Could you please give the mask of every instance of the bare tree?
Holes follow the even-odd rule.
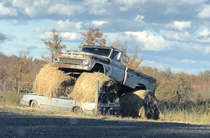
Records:
[[[45,55],[41,55],[43,59],[50,59],[50,60],[53,64],[54,60],[55,57],[57,52],[67,47],[65,45],[61,45],[61,43],[62,39],[63,39],[59,33],[58,34],[54,28],[52,31],[52,34],[49,40],[43,39],[42,40],[46,46],[46,47],[50,52],[50,56],[48,57],[43,56]]]

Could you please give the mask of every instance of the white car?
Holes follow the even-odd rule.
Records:
[[[32,108],[36,108],[51,109],[56,110],[69,111],[77,113],[81,113],[82,112],[87,113],[91,113],[94,111],[95,107],[95,103],[84,103],[80,104],[71,98],[56,97],[48,98],[50,97],[34,94],[25,94],[21,100],[20,101],[21,104],[32,107]],[[103,103],[99,103],[98,106],[98,111],[102,114],[104,115],[108,113],[109,114],[116,115],[114,114],[119,114],[120,108],[120,107],[119,103],[108,103],[110,104]]]

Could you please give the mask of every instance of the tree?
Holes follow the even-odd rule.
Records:
[[[63,39],[59,33],[58,34],[54,28],[52,31],[52,32],[51,36],[49,40],[43,39],[42,40],[46,46],[46,47],[50,52],[50,56],[46,57],[45,55],[41,55],[43,59],[49,61],[47,62],[51,62],[53,63],[54,61],[55,56],[56,58],[56,54],[59,50],[60,51],[65,48],[67,47],[65,45],[61,45],[61,43],[62,39]]]
[[[140,58],[139,60],[139,51],[141,50],[139,45],[136,45],[135,50],[134,52],[130,53],[127,51],[128,49],[129,40],[127,40],[129,39],[125,40],[125,42],[119,46],[118,45],[119,49],[121,49],[123,51],[124,57],[123,61],[126,67],[128,67],[135,70],[139,71],[141,70],[140,65],[143,60],[143,58]]]
[[[28,48],[27,49],[19,51],[19,56],[16,64],[15,65],[13,70],[12,71],[13,84],[13,88],[16,93],[20,93],[20,91],[26,91],[30,90],[32,85],[30,85],[30,78],[31,78],[30,76],[32,72],[31,71],[31,67],[30,63],[32,62],[32,58],[30,57],[28,57],[31,52],[31,50],[32,49]]]
[[[79,47],[82,47],[84,45],[94,45],[105,46],[106,42],[107,41],[103,38],[103,34],[99,32],[100,30],[96,28],[97,29],[93,29],[91,27],[87,33],[81,33],[82,37],[82,38],[84,41],[83,43],[82,41]]]

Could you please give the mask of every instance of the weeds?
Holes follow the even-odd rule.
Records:
[[[179,104],[177,103],[163,102],[159,102],[159,107],[161,114],[160,118],[165,120],[166,121],[181,122],[185,123],[198,124],[210,124],[210,118],[208,117],[210,113],[210,101],[204,101],[206,102],[195,103],[191,102],[187,102]]]
[[[7,105],[14,106],[19,106],[20,104],[20,99],[23,97],[24,93],[16,94],[17,93],[13,93],[9,92],[11,93],[7,93],[3,95],[0,95],[0,105],[5,106],[9,106]]]

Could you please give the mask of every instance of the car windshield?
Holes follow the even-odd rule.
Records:
[[[86,52],[98,55],[103,56],[104,56],[108,57],[110,53],[111,49],[97,48],[82,48],[82,51],[85,52]]]

